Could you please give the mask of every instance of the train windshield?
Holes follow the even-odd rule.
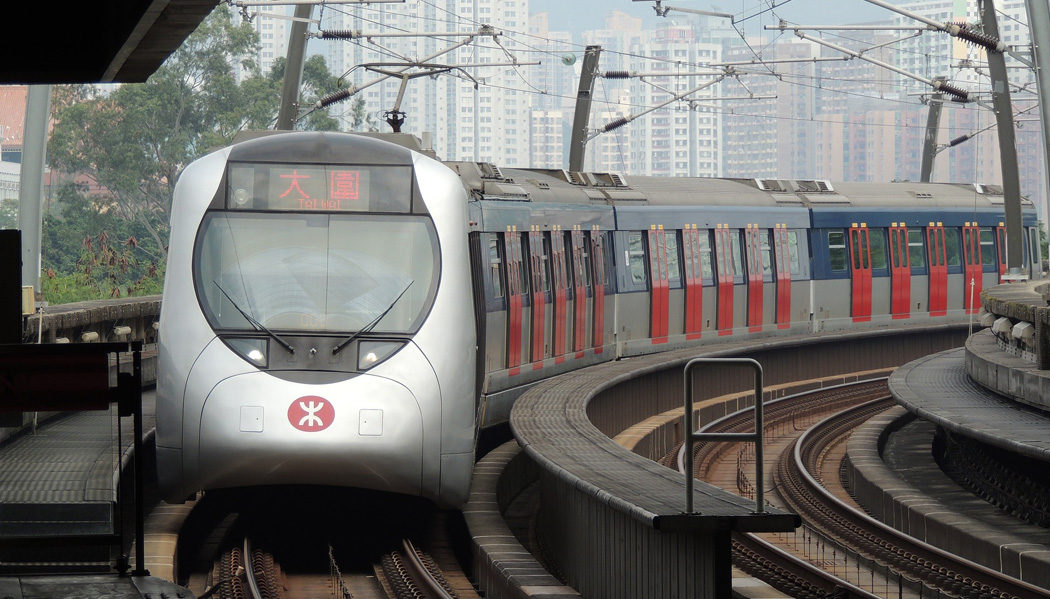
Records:
[[[380,333],[410,333],[419,328],[434,294],[438,267],[436,232],[428,216],[390,215],[230,212],[216,211],[206,214],[197,243],[194,268],[197,294],[212,327],[221,330],[250,330],[254,328],[237,307],[271,330],[298,332],[342,333],[360,331],[402,295],[374,330]]]

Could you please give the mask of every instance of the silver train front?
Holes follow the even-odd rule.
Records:
[[[421,154],[377,140],[339,134],[292,133],[244,143],[281,145],[282,140],[305,141],[317,155],[347,154],[345,163],[368,163],[377,150],[402,156],[414,175],[419,194],[436,231],[439,256],[436,292],[421,325],[395,354],[365,372],[348,374],[329,371],[324,363],[338,337],[298,337],[295,369],[258,368],[233,350],[215,331],[204,312],[193,272],[202,223],[223,188],[231,153],[237,145],[213,153],[187,166],[176,186],[172,208],[171,235],[160,326],[157,401],[157,463],[160,486],[167,501],[179,502],[198,490],[263,485],[327,485],[362,488],[422,496],[447,506],[461,505],[467,498],[474,459],[477,417],[474,364],[476,347],[466,230],[466,194],[458,177],[444,165]]]

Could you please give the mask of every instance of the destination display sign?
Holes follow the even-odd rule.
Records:
[[[331,165],[259,164],[231,164],[228,173],[226,209],[236,210],[355,212],[409,212],[411,203],[411,167],[390,167]]]

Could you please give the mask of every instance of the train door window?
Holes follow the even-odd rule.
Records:
[[[583,240],[583,246],[581,250],[582,254],[582,272],[576,273],[576,277],[582,277],[582,284],[585,289],[591,289],[592,271],[592,267],[590,257],[590,250],[591,242],[589,237]]]
[[[944,227],[944,239],[946,255],[946,263],[948,267],[959,267],[961,264],[960,241],[960,230],[956,228]]]
[[[713,283],[713,274],[712,251],[709,230],[701,230],[699,233],[699,245],[701,272],[702,277],[705,282]]]
[[[798,237],[798,232],[794,230],[789,230],[787,235],[790,270],[791,275],[801,275],[801,264],[799,252]]]
[[[921,230],[917,229],[908,230],[908,255],[913,272],[915,268],[925,268],[925,250],[923,240],[923,234]]]
[[[679,232],[676,230],[666,230],[665,237],[668,279],[670,288],[679,288],[682,286],[681,281],[681,273],[679,247],[678,238]]]
[[[979,233],[981,261],[985,271],[990,272],[994,272],[997,266],[997,259],[995,253],[993,228],[988,227],[982,227]]]
[[[768,281],[772,281],[772,260],[771,255],[770,236],[773,230],[762,230],[760,233],[760,253],[762,272],[764,280]]]
[[[828,231],[828,251],[831,271],[844,271],[848,270],[845,238],[845,234],[842,230]]]
[[[646,264],[643,237],[641,232],[628,232],[628,246],[626,250],[627,264],[632,285],[643,286],[647,283],[646,270]]]
[[[741,234],[741,230],[733,230],[730,236],[732,249],[730,258],[733,263],[733,267],[734,277],[741,280],[743,276],[744,264],[742,258],[742,251],[740,238]]]
[[[541,265],[542,264],[541,274],[542,276],[543,290],[548,293],[551,291],[552,270],[551,249],[551,245],[549,233],[541,233],[542,237]]]
[[[1031,260],[1031,264],[1036,265],[1041,265],[1042,259],[1040,244],[1041,236],[1038,229],[1034,228],[1029,228],[1030,252]]]
[[[527,245],[528,233],[520,233],[519,242],[515,250],[517,254],[514,258],[517,262],[518,266],[519,280],[519,293],[528,296],[531,288],[530,282],[531,260],[524,259],[528,256]]]
[[[491,234],[489,237],[489,251],[490,273],[492,284],[492,292],[494,298],[502,298],[504,295],[504,272],[502,266],[503,260],[502,244],[500,238],[502,234]]]
[[[880,228],[871,228],[869,231],[869,237],[871,260],[871,266],[872,270],[887,269],[887,260],[885,230]]]
[[[870,263],[869,252],[865,249],[864,236],[862,233],[868,231],[865,229],[859,229],[854,235],[851,231],[851,254],[853,258],[853,266],[854,270],[866,270],[870,268]]]

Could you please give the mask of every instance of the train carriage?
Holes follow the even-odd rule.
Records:
[[[515,398],[540,380],[603,361],[723,341],[911,322],[962,321],[975,313],[981,289],[999,282],[1006,271],[1001,189],[978,185],[636,177],[546,169],[503,169],[488,163],[438,162],[407,134],[381,137],[328,133],[282,133],[236,144],[187,166],[176,187],[159,343],[157,462],[160,485],[171,502],[200,489],[278,484],[350,486],[423,496],[452,507],[467,498],[478,432],[507,420]],[[1034,207],[1024,202],[1024,266],[1032,277],[1043,271]]]

